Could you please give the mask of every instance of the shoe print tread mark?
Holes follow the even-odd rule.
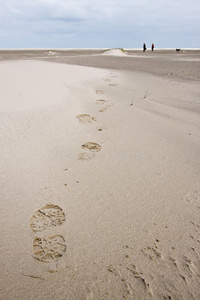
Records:
[[[55,226],[60,225],[66,220],[65,215],[63,211],[59,206],[51,204],[49,204],[36,211],[36,212],[31,218],[30,222],[31,230],[32,228],[33,232],[37,232],[42,231],[52,226]]]
[[[33,248],[34,258],[35,258],[43,262],[49,262],[59,260],[63,255],[65,251],[66,253],[66,246],[65,239],[60,235],[55,235],[50,237],[44,238],[36,237],[33,242]]]
[[[117,84],[109,84],[109,86],[113,87],[117,86]]]
[[[78,118],[80,122],[85,123],[91,123],[92,121],[96,121],[96,118],[91,116],[87,114],[80,114],[76,116],[77,120]]]
[[[110,101],[108,100],[102,99],[98,99],[96,102],[97,104],[102,105],[106,103],[110,103]]]
[[[101,150],[101,146],[99,144],[91,142],[88,142],[82,145],[82,149],[89,149],[89,150],[97,152]]]
[[[79,161],[80,160],[87,160],[87,161],[95,157],[95,154],[94,153],[90,153],[82,152],[83,153],[79,153],[77,157]]]
[[[100,108],[99,112],[103,112],[110,108],[113,103],[111,101],[103,99],[98,99],[96,102],[96,104],[101,106],[101,110]]]
[[[96,90],[96,94],[103,94],[105,93],[101,90]]]

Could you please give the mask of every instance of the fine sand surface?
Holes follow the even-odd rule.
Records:
[[[115,53],[104,55],[99,51],[31,51],[0,51],[0,74],[1,78],[0,99],[0,153],[1,157],[0,172],[1,195],[0,226],[0,299],[41,300],[142,299],[160,299],[187,300],[200,299],[200,84],[200,56],[198,52],[150,51],[146,53],[130,51],[122,55]]]

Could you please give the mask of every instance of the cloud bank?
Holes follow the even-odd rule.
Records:
[[[156,47],[200,47],[200,7],[199,0],[192,0],[188,1],[184,0],[123,0],[100,0],[75,0],[71,1],[65,0],[35,0],[31,2],[26,0],[8,0],[5,2],[0,0],[2,2],[0,6],[0,24],[1,28],[0,35],[1,39],[0,48],[67,48],[105,48],[109,47],[140,48],[143,42],[149,43],[154,42]]]

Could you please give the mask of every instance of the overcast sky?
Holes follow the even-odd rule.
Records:
[[[152,42],[155,44],[155,48],[200,48],[200,0],[72,0],[0,0],[0,48],[118,48],[141,48],[144,41],[149,48]]]

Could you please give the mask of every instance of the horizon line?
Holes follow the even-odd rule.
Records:
[[[57,48],[53,47],[37,48],[30,48],[26,47],[28,48],[0,48],[0,51],[13,50],[58,50],[62,51],[71,50],[104,50],[123,49],[128,51],[129,50],[140,50],[140,51],[144,48],[119,48],[121,47],[108,48],[104,47],[104,48],[70,48]],[[172,47],[174,48],[154,48],[154,51],[159,50],[174,50],[178,49],[183,50],[200,50],[200,48],[178,48]],[[151,47],[147,47],[147,49],[151,49]]]

